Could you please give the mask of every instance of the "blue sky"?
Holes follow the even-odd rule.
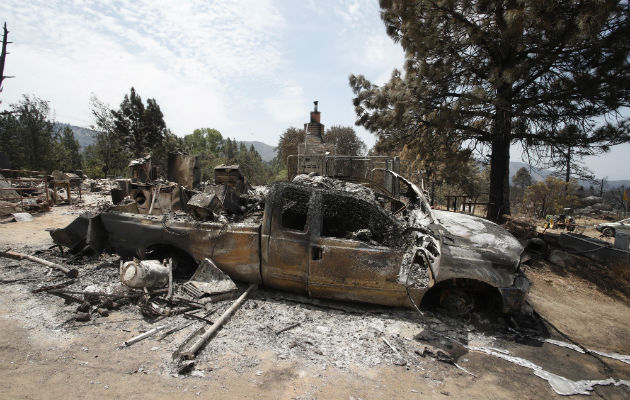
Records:
[[[385,34],[376,0],[297,1],[289,0],[176,1],[156,0],[45,1],[3,0],[0,4],[0,22],[7,21],[11,42],[4,74],[17,76],[4,81],[1,110],[20,100],[21,94],[33,94],[51,102],[56,120],[83,126],[90,126],[89,99],[92,93],[115,108],[132,85],[143,98],[154,97],[161,107],[167,124],[180,137],[199,127],[214,127],[227,136],[241,140],[256,140],[275,145],[280,134],[290,126],[300,127],[306,122],[314,100],[319,100],[323,123],[327,125],[354,125],[355,118],[348,78],[350,73],[361,74],[376,83],[385,83],[394,68],[402,68],[403,50]],[[614,179],[630,179],[630,144],[616,147],[612,153],[586,160],[598,175]],[[358,133],[369,147],[375,142],[374,136],[357,127]],[[513,151],[512,160],[519,160],[519,151]]]

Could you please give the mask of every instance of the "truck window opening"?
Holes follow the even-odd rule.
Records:
[[[282,227],[294,230],[304,231],[306,226],[308,209],[309,193],[304,191],[291,190],[287,190],[283,193],[282,202]]]

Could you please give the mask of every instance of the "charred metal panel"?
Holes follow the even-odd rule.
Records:
[[[221,201],[214,195],[207,193],[196,193],[189,201],[186,206],[188,213],[192,215],[195,219],[203,221],[214,219],[214,212],[221,210]]]
[[[520,270],[519,272],[514,280],[514,284],[509,287],[499,288],[499,292],[501,293],[502,301],[502,312],[507,313],[518,311],[525,303],[531,284],[525,275]]]
[[[130,169],[132,181],[137,181],[145,183],[151,181],[151,156],[147,154],[147,156],[133,160],[129,164],[128,166]]]
[[[472,279],[484,282],[496,287],[508,287],[512,285],[515,276],[513,268],[500,263],[499,260],[492,260],[478,252],[469,248],[453,246],[443,244],[439,273],[436,280],[439,282],[455,278],[465,278]]]
[[[85,247],[89,223],[89,219],[93,216],[89,213],[84,213],[64,228],[55,229],[50,232],[51,237],[55,243],[69,248],[72,253],[78,252]]]
[[[107,234],[103,225],[99,214],[90,218],[89,217],[89,222],[86,237],[86,242],[96,253],[100,253],[103,250],[107,243]]]
[[[402,253],[385,247],[373,247],[358,241],[333,238],[319,238],[312,249],[312,255],[309,266],[308,288],[310,296],[357,301],[396,306],[410,306],[405,287],[405,282],[400,282],[399,276],[402,259]]]
[[[266,206],[266,214],[268,219],[270,210],[271,215],[269,236],[265,237],[263,243],[266,247],[263,258],[262,269],[263,282],[269,286],[303,293],[307,291],[309,253],[309,228],[307,223],[310,193],[307,189],[280,185],[269,196]]]
[[[247,188],[246,181],[242,172],[239,165],[220,165],[214,168],[215,180],[215,184],[218,185],[226,184],[235,189],[238,194],[243,194],[247,192]]]
[[[169,245],[184,251],[199,263],[206,258],[212,258],[218,267],[234,279],[251,283],[261,283],[259,255],[259,225],[237,224],[202,223],[192,224],[185,220],[168,220],[161,216],[146,216],[142,215],[111,212],[101,213],[101,219],[108,235],[110,245],[118,253],[122,255],[143,257],[146,250],[153,246]]]
[[[130,197],[136,201],[139,213],[144,214],[148,214],[150,209],[153,204],[152,214],[166,214],[173,211],[183,210],[187,201],[184,190],[181,186],[174,184],[170,184],[166,186],[149,184],[144,185],[134,185],[130,192]],[[155,196],[155,200],[152,198]]]
[[[371,180],[371,171],[373,167],[373,162],[370,158],[348,157],[327,157],[324,161],[324,175],[334,177],[341,177],[350,178],[358,180]]]
[[[434,215],[441,225],[443,241],[442,252],[438,281],[454,278],[469,278],[482,281],[496,287],[507,287],[512,286],[523,248],[515,238],[501,227],[487,220],[472,216],[443,211],[434,211]]]
[[[180,184],[188,189],[192,189],[200,184],[201,173],[199,163],[199,157],[190,155],[183,153],[168,153],[168,180]]]

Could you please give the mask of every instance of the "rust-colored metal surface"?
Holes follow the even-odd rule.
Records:
[[[247,187],[245,178],[241,170],[239,165],[219,165],[214,168],[215,180],[215,184],[219,185],[226,184],[235,189],[237,193],[242,194],[247,191]]]
[[[265,209],[266,223],[262,240],[263,245],[262,274],[264,283],[269,286],[297,292],[306,293],[307,289],[309,259],[308,254],[310,238],[310,231],[306,222],[308,203],[310,195],[307,191],[303,191],[293,197],[280,199],[284,192],[270,194],[277,197],[269,200]],[[283,211],[287,212],[293,219],[288,218],[286,213],[283,220]],[[274,207],[275,201],[279,201],[278,205]]]
[[[389,305],[404,306],[410,306],[404,281],[400,282],[399,278],[402,259],[402,252],[385,247],[370,246],[360,242],[333,238],[319,238],[312,247],[308,278],[308,291],[311,296],[344,300],[357,301]]]
[[[132,184],[129,195],[137,204],[138,212],[142,214],[149,214],[150,210],[152,215],[166,214],[172,210],[183,210],[185,201],[182,200],[183,188],[175,184],[162,185],[158,184]]]
[[[259,253],[259,225],[236,224],[200,223],[192,224],[186,221],[173,221],[163,222],[163,217],[111,212],[101,213],[101,218],[110,244],[118,253],[143,257],[147,249],[154,247],[171,246],[187,253],[199,264],[205,257],[213,260],[219,268],[235,279],[252,283],[261,283]]]
[[[175,182],[189,189],[191,189],[199,184],[201,176],[199,164],[199,158],[200,157],[182,153],[168,153],[168,181]]]

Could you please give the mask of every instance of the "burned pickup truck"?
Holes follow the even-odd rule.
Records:
[[[436,301],[460,309],[470,307],[479,298],[493,301],[505,312],[517,311],[523,303],[530,283],[520,270],[520,259],[523,248],[514,237],[497,225],[473,216],[431,210],[423,194],[417,186],[394,172],[388,171],[400,184],[399,196],[360,184],[321,176],[298,175],[293,181],[274,184],[258,190],[258,205],[251,206],[239,217],[214,221],[194,220],[190,214],[143,215],[110,209],[95,215],[83,215],[68,227],[51,233],[56,242],[66,246],[73,245],[71,237],[84,236],[84,242],[96,250],[109,249],[125,257],[145,259],[178,258],[179,268],[209,259],[232,279],[300,293],[315,297],[396,306],[419,307],[426,301]]]

